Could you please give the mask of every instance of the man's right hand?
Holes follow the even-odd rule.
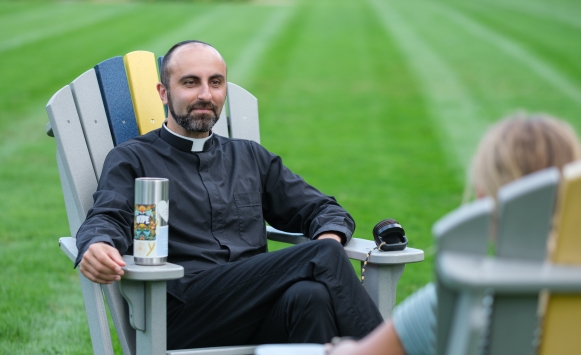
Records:
[[[105,243],[98,242],[90,245],[86,252],[84,254],[80,264],[80,270],[86,278],[94,282],[102,284],[110,284],[114,281],[119,281],[124,273],[121,267],[126,265],[117,249]]]

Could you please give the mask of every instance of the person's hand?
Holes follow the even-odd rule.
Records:
[[[362,354],[360,351],[360,347],[356,341],[352,340],[342,340],[334,344],[330,343],[325,344],[325,354],[330,355],[351,355]]]
[[[323,233],[318,236],[317,236],[316,240],[328,239],[332,239],[338,241],[340,244],[342,240],[342,239],[340,236],[335,233],[327,232],[328,233]]]
[[[90,245],[86,252],[84,254],[80,264],[80,270],[86,278],[94,282],[102,284],[110,284],[114,281],[119,281],[124,273],[121,267],[126,265],[117,249],[105,243],[98,242]]]

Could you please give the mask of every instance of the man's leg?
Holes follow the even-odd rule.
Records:
[[[273,306],[260,327],[249,342],[254,344],[273,343],[324,343],[339,335],[336,323],[336,319],[329,293],[324,285],[315,281],[300,281],[291,286],[279,299]]]
[[[258,333],[266,319],[275,305],[287,290],[300,281],[316,281],[326,288],[335,317],[338,334],[344,336],[363,337],[382,322],[381,315],[360,283],[341,245],[331,240],[323,240],[303,244],[272,253],[261,254],[243,261],[222,265],[196,275],[186,275],[188,286],[183,292],[183,300],[179,301],[171,298],[168,307],[168,349],[249,344],[254,335]],[[263,342],[271,342],[267,338]]]

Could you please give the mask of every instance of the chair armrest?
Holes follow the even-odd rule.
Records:
[[[135,264],[133,256],[129,255],[122,256],[126,264],[126,266],[122,268],[125,272],[123,278],[130,280],[149,281],[159,281],[177,279],[183,277],[184,273],[183,267],[179,265],[169,263],[159,266],[144,266]],[[76,239],[71,237],[64,237],[59,239],[59,246],[71,261],[75,261],[78,254],[78,250],[76,244]]]
[[[184,268],[180,265],[169,263],[162,265],[152,266],[135,265],[134,258],[132,255],[126,255],[122,257],[126,264],[126,266],[122,267],[124,271],[123,279],[143,281],[160,281],[176,279],[183,277],[184,273]]]
[[[270,226],[266,226],[267,235],[267,239],[275,241],[282,242],[290,244],[299,244],[311,241],[301,233],[290,233],[278,230]]]
[[[371,254],[368,262],[376,264],[402,264],[424,261],[424,251],[412,248],[407,248],[401,251],[393,251],[387,252],[375,250]],[[376,246],[374,241],[357,238],[353,238],[344,247],[346,253],[349,258],[362,261],[366,259],[367,253]],[[298,244],[310,241],[310,239],[305,237],[299,233],[289,233],[278,230],[270,226],[266,226],[267,238],[271,240],[292,244]]]
[[[521,260],[485,257],[476,257],[472,255],[463,255],[451,252],[444,252],[439,255],[437,261],[437,273],[441,282],[454,289],[478,291],[490,288],[496,293],[537,293],[544,289],[555,292],[572,293],[581,291],[581,266],[551,264],[543,261]]]
[[[78,254],[78,250],[76,244],[76,239],[71,237],[63,237],[59,239],[59,246],[64,253],[68,256],[70,260],[74,262],[75,261]]]
[[[371,254],[368,262],[375,264],[401,264],[419,262],[424,260],[424,252],[421,250],[413,248],[407,248],[400,251],[384,251],[374,250]],[[364,261],[369,251],[376,247],[375,242],[370,240],[357,238],[352,238],[349,243],[346,244],[344,248],[349,258],[357,260]]]

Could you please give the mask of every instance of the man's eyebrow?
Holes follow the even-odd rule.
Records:
[[[185,75],[180,78],[178,82],[182,82],[189,79],[200,80],[202,79],[199,76],[191,74],[187,75]],[[209,79],[211,80],[214,79],[219,79],[224,80],[225,78],[226,77],[222,74],[213,74],[215,75],[211,75]]]
[[[191,75],[185,75],[181,77],[180,76],[179,82],[182,82],[188,79],[193,79],[200,80],[200,77],[195,75],[189,74]]]
[[[225,76],[221,74],[215,74],[211,76],[210,75],[210,80],[215,79],[220,79],[224,80],[225,78]]]

